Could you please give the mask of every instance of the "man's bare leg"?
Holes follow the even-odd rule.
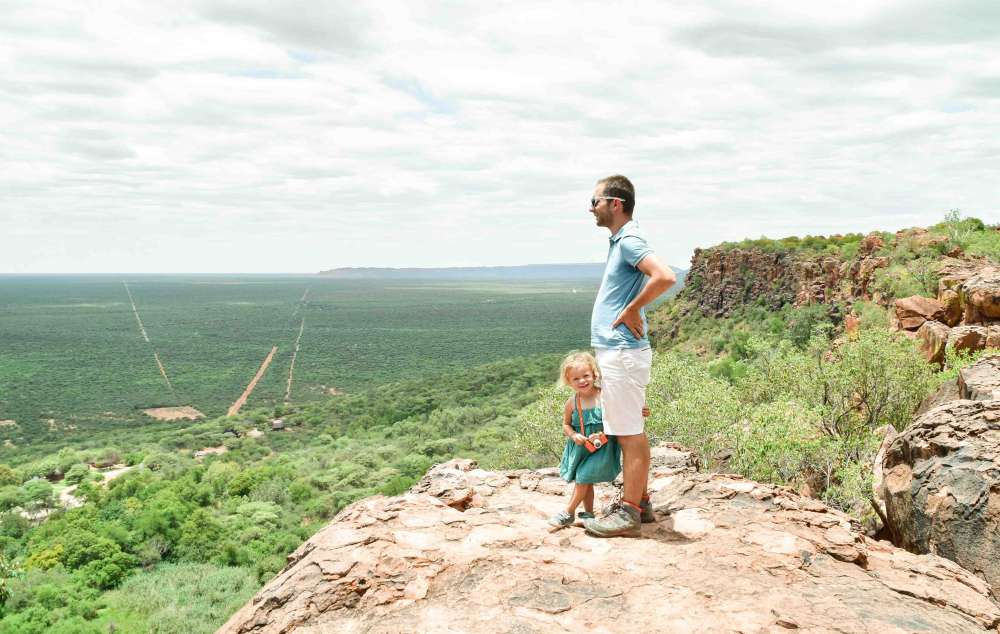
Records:
[[[647,437],[645,433],[633,435],[616,437],[622,449],[623,455],[623,475],[624,483],[623,500],[639,510],[642,497],[646,491],[650,461],[650,450]]]

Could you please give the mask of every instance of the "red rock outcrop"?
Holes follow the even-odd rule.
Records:
[[[864,248],[864,241],[857,258],[846,262],[834,256],[807,256],[790,251],[770,252],[757,249],[726,248],[696,249],[687,275],[683,297],[692,300],[702,314],[717,317],[727,316],[738,307],[755,302],[761,302],[775,310],[786,304],[805,305],[871,297],[869,287],[877,269],[888,266],[888,257],[870,255],[872,251]],[[881,243],[881,237],[875,234],[866,239],[871,250]]]
[[[943,319],[945,312],[943,304],[933,299],[915,295],[910,297],[895,299],[894,304],[894,309],[900,328],[907,330],[917,330],[927,321],[939,321]]]
[[[372,497],[347,508],[289,557],[289,564],[219,630],[222,634],[353,632],[548,632],[561,631],[694,633],[807,631],[812,632],[995,632],[1000,620],[1000,607],[990,598],[987,583],[948,560],[932,556],[918,556],[866,537],[851,518],[783,488],[763,485],[734,476],[697,473],[681,459],[673,464],[661,462],[652,469],[650,488],[658,522],[644,525],[641,539],[596,539],[576,527],[552,532],[545,519],[563,507],[565,486],[551,471],[484,472],[465,460],[434,467],[416,489],[441,494],[411,493],[392,498]]]

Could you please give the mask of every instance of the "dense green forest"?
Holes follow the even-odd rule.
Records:
[[[99,441],[125,444],[138,427],[164,425],[143,413],[144,408],[191,405],[211,418],[222,415],[239,396],[273,346],[278,352],[247,402],[250,408],[323,400],[333,391],[353,393],[378,384],[540,352],[557,352],[586,345],[591,302],[599,280],[518,281],[338,280],[311,276],[9,276],[0,279],[0,422],[0,462],[12,463],[55,451],[64,446],[85,447]]]

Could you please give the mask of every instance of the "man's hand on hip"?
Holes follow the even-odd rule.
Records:
[[[615,322],[611,325],[612,329],[616,328],[618,325],[623,324],[632,332],[636,339],[641,339],[643,336],[643,325],[641,315],[638,308],[626,307],[619,315]]]

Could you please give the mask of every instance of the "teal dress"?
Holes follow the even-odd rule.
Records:
[[[617,438],[608,435],[608,443],[593,453],[589,452],[585,446],[575,444],[572,439],[567,438],[560,465],[560,476],[567,481],[585,484],[613,481],[621,471],[621,450]],[[602,409],[598,406],[582,410],[584,421],[584,436],[603,431]],[[572,413],[572,428],[579,432],[580,425],[577,408]]]

